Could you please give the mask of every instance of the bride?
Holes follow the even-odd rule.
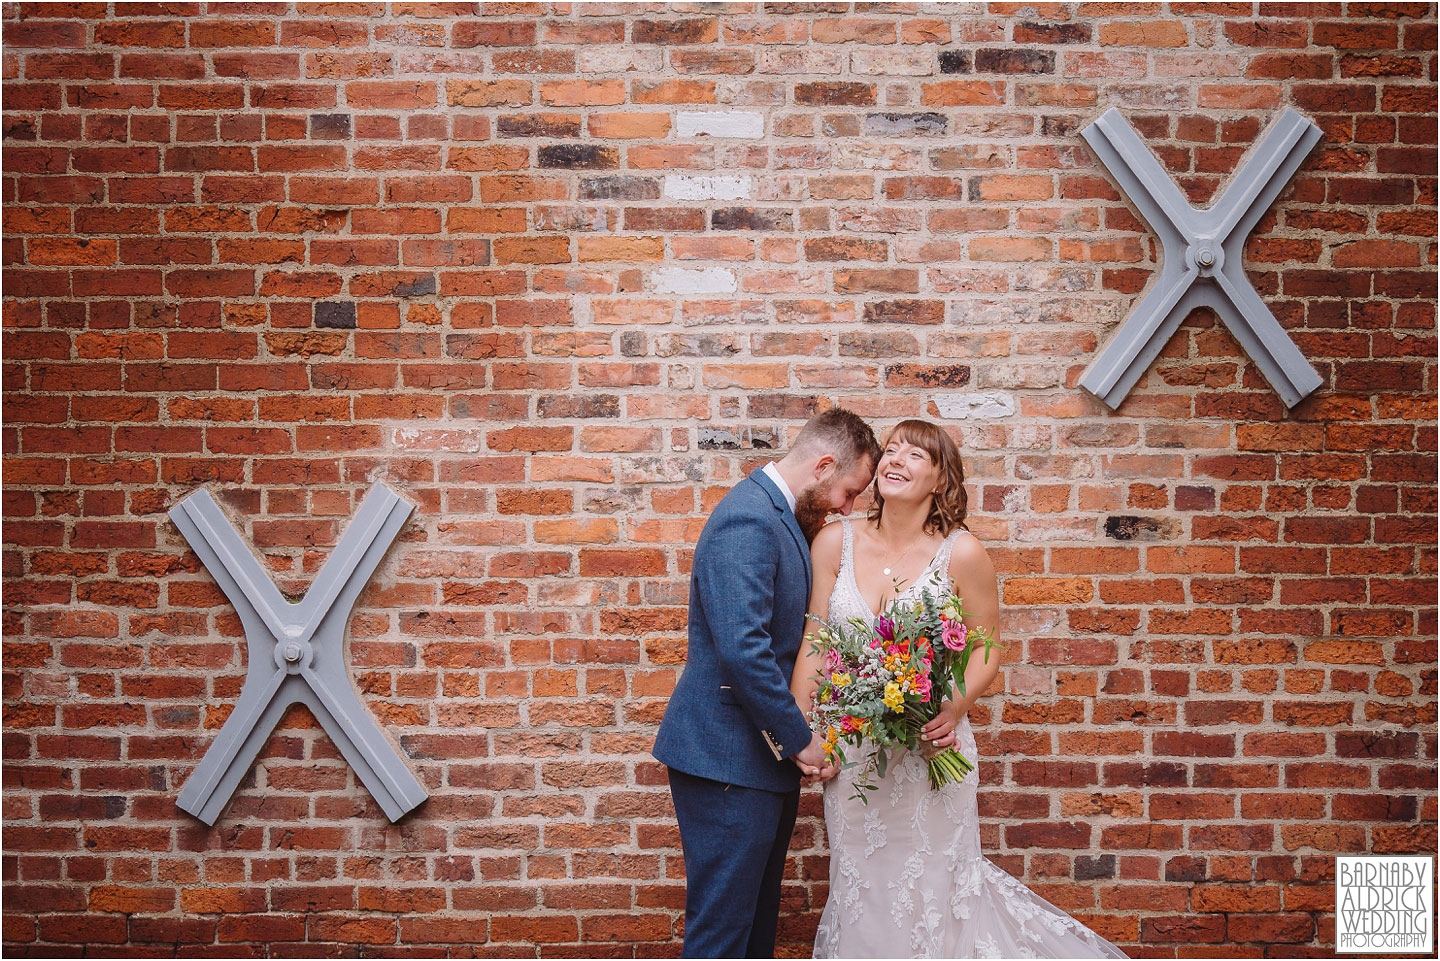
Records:
[[[924,757],[904,751],[894,759],[865,804],[854,799],[856,764],[824,784],[824,810],[831,854],[830,889],[814,945],[814,957],[885,957],[1012,958],[1126,958],[1125,954],[988,861],[981,853],[977,805],[978,770],[936,792],[928,786]],[[1000,617],[995,571],[979,541],[964,528],[966,501],[959,450],[938,425],[906,419],[889,433],[874,481],[874,503],[869,519],[853,525],[847,516],[823,528],[812,544],[814,579],[809,613],[828,620],[872,619],[894,598],[911,596],[938,571],[951,580],[967,611],[966,626],[995,631]],[[979,762],[966,712],[998,674],[999,650],[985,657],[972,655],[966,674],[966,696],[956,695],[922,731],[929,752],[953,746],[973,762]],[[806,645],[794,669],[791,688],[803,712],[810,710],[823,660]]]

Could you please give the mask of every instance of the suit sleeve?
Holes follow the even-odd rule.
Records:
[[[754,725],[770,738],[772,748],[782,758],[796,754],[810,743],[813,733],[790,692],[789,677],[777,663],[769,630],[779,567],[780,546],[772,526],[761,519],[735,511],[721,520],[711,539],[695,554],[693,571],[697,591],[715,647],[717,659],[738,701]]]

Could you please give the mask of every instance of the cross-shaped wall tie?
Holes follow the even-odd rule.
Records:
[[[238,612],[248,643],[248,666],[239,701],[179,794],[178,807],[213,825],[286,709],[293,703],[306,704],[392,822],[427,799],[426,791],[394,750],[355,691],[344,658],[344,633],[354,603],[413,508],[382,483],[370,491],[333,553],[299,603],[288,603],[208,493],[202,490],[178,504],[168,513]]]
[[[1243,247],[1249,234],[1322,136],[1319,129],[1293,109],[1286,109],[1235,175],[1229,188],[1209,209],[1193,208],[1120,112],[1112,107],[1080,134],[1161,241],[1164,261],[1157,281],[1082,376],[1079,384],[1113,409],[1119,405],[1188,314],[1205,305],[1213,309],[1289,408],[1314,391],[1322,381],[1246,278],[1242,263]]]

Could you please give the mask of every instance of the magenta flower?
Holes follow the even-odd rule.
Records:
[[[942,642],[949,650],[958,651],[965,649],[968,631],[963,621],[955,620],[945,620],[942,632]]]
[[[892,620],[885,616],[879,616],[875,623],[875,629],[877,634],[886,641],[894,641],[894,624]]]

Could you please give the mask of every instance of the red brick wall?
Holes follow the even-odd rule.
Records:
[[[1115,940],[1146,954],[1331,954],[1333,854],[1435,850],[1435,11],[1428,3],[762,4],[180,4],[4,5],[4,933],[7,954],[97,944],[107,953],[337,950],[646,955],[678,950],[684,875],[662,769],[646,753],[682,659],[688,549],[714,500],[819,407],[842,402],[885,426],[904,416],[943,417],[966,449],[976,529],[1000,568],[1012,662],[974,720],[983,760],[983,844],[996,862]],[[181,496],[209,485],[287,591],[303,592],[369,485],[383,480],[419,506],[350,625],[355,682],[433,795],[418,813],[390,827],[304,711],[291,714],[214,830],[175,809],[175,794],[237,697],[245,652],[235,615],[164,514]],[[1290,414],[1212,316],[1193,315],[1120,410],[1109,414],[1074,382],[1157,271],[1158,248],[1076,134],[1109,105],[1122,109],[1197,204],[1213,199],[1260,129],[1287,104],[1315,119],[1326,136],[1247,246],[1249,276],[1325,380]],[[813,791],[795,836],[781,947],[804,953],[825,895],[826,847]]]

